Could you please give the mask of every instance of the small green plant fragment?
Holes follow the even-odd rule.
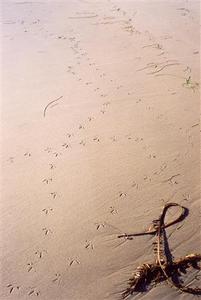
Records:
[[[184,87],[194,90],[192,91],[195,92],[195,90],[199,88],[199,83],[195,81],[192,81],[192,79],[190,75],[188,78],[186,78],[184,83],[183,84]]]

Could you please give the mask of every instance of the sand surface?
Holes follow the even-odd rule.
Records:
[[[60,1],[54,0],[28,1],[1,0],[1,112],[2,136],[1,161],[1,258],[0,299],[83,300],[111,300],[120,299],[120,291],[125,288],[129,277],[139,264],[153,261],[152,237],[144,236],[129,240],[119,240],[116,235],[126,232],[137,232],[149,228],[153,219],[158,217],[164,204],[169,201],[177,202],[189,208],[189,216],[181,223],[167,229],[172,254],[177,258],[193,252],[200,252],[200,224],[199,105],[199,73],[200,69],[199,20],[200,10],[198,1],[72,0]],[[181,294],[164,283],[143,294],[134,295],[131,299],[195,299],[192,295]],[[193,279],[190,271],[186,279]]]

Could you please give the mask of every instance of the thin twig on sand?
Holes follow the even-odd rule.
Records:
[[[180,174],[176,174],[170,177],[165,180],[161,181],[164,182],[171,182],[172,180],[173,179],[178,176],[180,176]]]
[[[44,109],[43,114],[44,118],[46,116],[46,112],[48,107],[55,102],[61,99],[62,98],[64,97],[62,96],[60,96],[60,97],[48,103]]]

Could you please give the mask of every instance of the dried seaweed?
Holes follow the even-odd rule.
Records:
[[[188,78],[185,78],[185,82],[183,84],[184,87],[194,90],[192,91],[195,92],[195,90],[199,88],[199,83],[195,81],[192,81],[192,79],[190,75]]]
[[[122,293],[122,298],[124,299],[131,295],[135,292],[141,292],[146,290],[149,285],[154,285],[163,281],[167,281],[170,285],[182,292],[198,295],[201,295],[201,289],[197,287],[191,287],[182,285],[180,278],[182,273],[186,273],[186,270],[190,267],[197,269],[201,269],[198,263],[201,259],[201,254],[189,254],[184,257],[174,261],[171,254],[166,236],[165,229],[166,228],[174,224],[183,220],[187,216],[188,212],[187,208],[184,207],[176,203],[169,203],[164,206],[161,216],[157,220],[153,220],[153,229],[145,232],[129,234],[119,235],[118,238],[126,237],[131,239],[135,236],[150,234],[154,234],[156,236],[156,240],[154,243],[154,252],[156,256],[154,263],[145,263],[137,267],[136,271],[133,273],[128,282],[128,286]],[[181,211],[179,216],[174,220],[166,224],[164,222],[166,214],[168,209],[174,206],[179,207]]]

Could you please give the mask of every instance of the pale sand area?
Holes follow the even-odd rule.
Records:
[[[5,1],[1,0],[2,68],[1,78],[2,94],[2,146],[1,235],[1,276],[0,299],[85,300],[120,299],[120,291],[126,287],[127,281],[137,266],[145,262],[153,262],[152,238],[148,236],[137,237],[122,244],[117,235],[124,232],[137,232],[149,228],[153,219],[158,217],[164,204],[169,201],[177,202],[189,208],[189,216],[182,222],[167,229],[171,251],[176,258],[192,253],[200,252],[200,238],[199,117],[199,1],[107,1],[103,0],[29,1]],[[181,294],[164,283],[143,294],[135,295],[130,299],[194,299],[193,295]],[[46,104],[61,97],[48,107],[44,115]],[[186,279],[193,278],[190,271]],[[199,285],[196,279],[193,284]]]

